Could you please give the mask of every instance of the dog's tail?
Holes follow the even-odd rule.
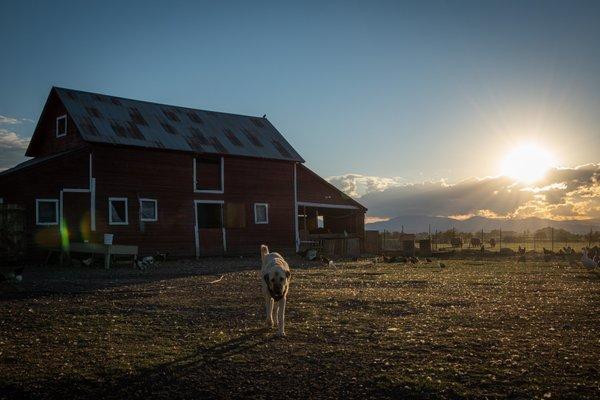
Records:
[[[267,246],[263,244],[260,249],[261,253],[261,259],[264,263],[265,256],[269,253],[269,250]]]

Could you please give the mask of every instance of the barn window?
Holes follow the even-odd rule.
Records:
[[[128,225],[128,205],[127,198],[109,197],[109,225]]]
[[[56,118],[56,137],[61,137],[66,135],[67,133],[67,115],[63,115]]]
[[[324,216],[322,215],[317,215],[317,228],[323,228],[325,227]]]
[[[194,159],[193,169],[194,181],[194,192],[215,193],[223,193],[224,189],[224,163],[222,157],[205,155]]]
[[[58,199],[36,199],[36,225],[58,225],[58,216],[59,212],[58,207]]]
[[[202,229],[202,228],[206,229],[223,228],[222,217],[222,203],[197,203],[197,220],[198,228]]]
[[[157,200],[151,199],[142,198],[140,201],[140,220],[146,222],[153,222],[157,221],[158,217],[157,212]]]
[[[266,203],[254,203],[254,208],[255,224],[268,224],[268,204]]]

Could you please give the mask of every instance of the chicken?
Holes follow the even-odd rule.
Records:
[[[588,268],[589,269],[593,269],[597,267],[598,267],[598,263],[592,259],[589,258],[586,250],[585,249],[582,253],[582,256],[581,261],[584,267]]]

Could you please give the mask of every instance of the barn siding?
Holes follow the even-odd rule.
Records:
[[[93,173],[96,180],[96,224],[98,232],[115,233],[115,243],[139,245],[141,254],[157,251],[167,251],[177,256],[195,256],[194,217],[194,200],[222,200],[226,203],[244,203],[246,228],[226,228],[227,248],[230,253],[256,252],[260,243],[268,243],[271,247],[291,249],[294,245],[293,178],[293,162],[224,156],[224,194],[193,193],[193,155],[179,152],[157,151],[144,149],[95,146],[93,152]],[[129,225],[121,226],[108,224],[108,197],[128,197]],[[158,222],[142,222],[139,218],[139,198],[149,198],[158,200]],[[269,225],[254,224],[254,202],[269,203]]]
[[[36,226],[35,199],[60,199],[60,189],[67,188],[88,188],[88,177],[89,153],[87,149],[77,151],[13,173],[0,175],[0,195],[5,203],[21,205],[26,211],[26,246],[34,252],[29,255],[33,258],[41,256],[38,247],[42,245],[49,246],[59,246],[59,225],[45,226]]]
[[[87,234],[91,241],[101,241],[104,233],[113,233],[117,244],[139,245],[142,255],[167,251],[177,257],[195,257],[194,200],[222,200],[227,204],[244,204],[245,228],[226,228],[227,253],[254,253],[260,244],[266,243],[273,249],[290,252],[294,247],[294,162],[224,156],[224,194],[195,193],[193,189],[193,154],[179,152],[96,145],[86,147],[9,174],[0,175],[0,195],[6,203],[19,204],[27,209],[28,246],[59,244],[59,226],[41,227],[35,225],[35,198],[60,198],[60,189],[69,188],[87,189],[89,184],[89,154],[93,159],[93,176],[96,180],[96,231]],[[356,205],[353,201],[299,164],[297,170],[298,200],[319,203]],[[108,197],[127,197],[129,225],[108,225]],[[141,222],[139,216],[139,198],[157,199],[158,203],[158,222]],[[66,207],[89,210],[90,194],[65,196],[65,214],[69,211]],[[269,203],[269,224],[254,224],[254,203]],[[358,209],[356,215],[355,225],[360,233],[364,228],[364,210]]]

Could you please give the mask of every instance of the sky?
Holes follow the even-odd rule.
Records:
[[[428,183],[450,187],[499,175],[505,155],[523,142],[534,142],[552,154],[557,166],[570,169],[599,162],[600,112],[600,2],[548,1],[312,2],[191,2],[165,1],[40,2],[0,0],[0,170],[19,163],[50,89],[53,85],[169,104],[267,117],[299,152],[313,170],[347,190],[351,180],[352,194],[367,201],[372,195],[406,190]],[[382,208],[371,210],[371,215],[392,216]],[[432,208],[422,211],[433,215],[442,211]],[[587,211],[579,217],[596,215]]]

